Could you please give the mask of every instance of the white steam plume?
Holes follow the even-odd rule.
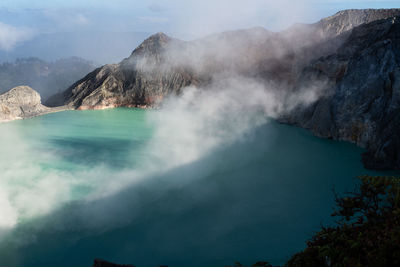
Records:
[[[32,29],[26,28],[16,27],[0,22],[0,49],[2,50],[9,51],[13,49],[16,45],[22,42],[26,41],[30,39],[34,36],[34,32]]]

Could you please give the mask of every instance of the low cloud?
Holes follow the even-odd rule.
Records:
[[[75,27],[87,27],[91,26],[91,20],[85,12],[77,10],[71,9],[43,9],[43,15],[49,20],[54,22],[59,30],[65,30],[69,31]]]
[[[174,18],[174,30],[180,32],[190,34],[196,37],[203,36],[212,33],[228,30],[258,26],[262,26],[272,30],[281,30],[297,22],[306,22],[310,15],[313,11],[310,4],[310,0],[295,1],[285,0],[280,1],[264,0],[251,0],[247,1],[231,0],[225,0],[213,1],[209,0],[199,1],[189,1],[171,0],[171,5],[178,7],[170,11]]]
[[[23,27],[16,27],[0,22],[0,50],[8,51],[12,50],[15,46],[19,44],[30,39],[34,36],[34,32],[32,29]]]
[[[160,13],[166,11],[166,10],[165,6],[162,5],[158,3],[151,3],[148,7],[149,10],[156,13]]]

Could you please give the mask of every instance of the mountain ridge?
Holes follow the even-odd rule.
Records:
[[[51,96],[60,91],[67,89],[75,81],[95,69],[94,64],[89,61],[76,57],[61,59],[55,61],[49,62],[33,57],[28,58],[21,58],[11,62],[7,62],[0,64],[0,93],[3,93],[12,88],[22,85],[27,85],[37,90],[44,101]]]
[[[356,27],[362,24],[367,24],[371,22],[396,16],[400,15],[400,9],[395,8],[393,9],[349,9],[340,11],[333,15],[323,19],[318,22],[319,27],[323,28],[325,32],[329,32],[337,35],[344,32]]]
[[[261,39],[261,42],[269,41],[268,46],[287,46],[283,52],[288,54],[294,49],[289,41],[293,39],[291,34],[279,36],[279,34],[270,32],[262,28],[265,31],[261,33],[260,28],[234,31],[209,36],[191,42],[187,42],[172,38],[161,32],[152,35],[134,50],[129,57],[122,60],[119,64],[105,65],[103,71],[99,70],[94,71],[101,75],[107,74],[111,75],[109,79],[102,79],[99,77],[98,81],[105,80],[109,85],[96,87],[102,91],[102,93],[98,92],[97,96],[105,96],[114,97],[113,101],[95,103],[92,96],[90,102],[83,99],[75,100],[78,96],[73,93],[73,87],[80,86],[76,83],[66,91],[70,95],[64,95],[64,104],[71,104],[78,108],[85,109],[96,108],[102,108],[120,106],[143,106],[154,105],[166,95],[163,94],[179,93],[178,86],[188,86],[192,84],[199,84],[199,79],[203,78],[208,81],[209,77],[201,77],[205,74],[198,70],[196,78],[193,71],[182,63],[187,58],[183,58],[179,64],[187,68],[178,72],[180,77],[162,75],[161,79],[176,79],[176,86],[169,84],[167,90],[162,90],[161,86],[158,87],[153,94],[146,95],[145,88],[140,88],[141,85],[131,87],[138,90],[127,101],[117,97],[113,94],[106,94],[106,87],[113,85],[109,91],[113,91],[118,87],[118,91],[125,94],[129,92],[130,88],[126,84],[136,79],[128,79],[133,75],[143,78],[146,71],[144,67],[155,66],[161,64],[165,61],[171,60],[163,58],[165,51],[172,42],[180,49],[177,53],[185,54],[185,50],[191,50],[187,47],[194,46],[202,42],[209,42],[208,47],[212,45],[212,38],[221,39],[225,37],[235,39],[234,35],[250,35],[245,37],[249,39],[252,35],[253,30],[258,29],[259,31],[253,35]],[[400,14],[400,9],[391,9],[375,10],[371,9],[369,10],[349,10],[341,11],[330,17],[323,19],[316,23],[308,25],[310,32],[316,36],[312,37],[308,36],[302,39],[311,39],[313,44],[340,35],[354,27],[359,26],[363,21],[368,22],[391,16],[395,14]],[[220,56],[218,51],[211,55],[200,55],[214,60]],[[92,85],[90,88],[86,87],[86,92],[85,97],[89,97],[95,88]],[[245,43],[243,46],[254,46],[259,40],[250,40],[250,44]],[[278,44],[273,44],[273,38],[280,39],[290,39],[283,42],[278,40]],[[159,78],[153,83],[165,85]],[[221,63],[217,62],[214,64],[209,64],[212,68]],[[144,84],[154,82],[148,79],[145,79]],[[116,83],[121,78],[122,84],[116,86]],[[350,17],[351,14],[358,14],[354,18]],[[115,74],[110,72],[111,68],[115,70]],[[134,70],[128,73],[130,68]],[[222,58],[226,61],[231,59]],[[205,49],[201,46],[199,50]],[[259,61],[254,64],[261,64]],[[85,103],[80,107],[80,103]],[[85,86],[80,85],[81,89]],[[245,38],[236,38],[241,40]],[[191,54],[197,53],[197,50]],[[317,32],[314,28],[318,28]],[[230,51],[234,53],[238,51]]]

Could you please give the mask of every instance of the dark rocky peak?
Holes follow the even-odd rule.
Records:
[[[151,36],[145,40],[134,50],[130,56],[122,61],[121,65],[126,68],[135,68],[146,65],[147,67],[159,64],[165,61],[165,52],[170,46],[175,45],[183,41],[176,39],[172,38],[161,32],[160,32]]]
[[[353,29],[361,25],[384,19],[395,17],[400,15],[400,9],[351,9],[347,10],[341,11],[332,16],[323,19],[313,24],[296,24],[290,27],[281,33],[282,38],[296,50],[297,49],[320,43],[324,43],[324,46],[331,46],[329,44],[330,40],[334,40],[334,42],[341,41],[338,43],[347,39]]]
[[[297,57],[296,64],[304,65],[317,59],[323,57],[333,54],[342,47],[349,49],[355,48],[355,45],[347,45],[348,41],[355,42],[354,37],[353,30],[357,29],[357,34],[359,37],[359,42],[371,41],[372,39],[382,35],[380,21],[385,20],[391,21],[395,17],[400,15],[400,9],[365,9],[361,10],[355,9],[352,9],[339,12],[332,16],[325,18],[314,24],[296,24],[284,31],[280,33],[282,46],[286,45]],[[366,27],[362,27],[372,23],[374,24]],[[367,27],[373,32],[368,32]],[[356,52],[354,49],[350,53]]]
[[[150,51],[152,52],[160,49],[161,48],[166,46],[169,42],[173,40],[172,38],[161,32],[151,35],[151,36],[145,40],[133,51],[132,55],[143,51]]]
[[[320,28],[324,36],[335,36],[347,31],[351,30],[356,27],[362,24],[366,24],[375,21],[389,18],[394,17],[400,15],[400,9],[351,9],[347,10],[341,11],[332,16],[323,19],[314,25]]]
[[[339,56],[347,55],[348,56],[356,56],[361,53],[365,49],[369,48],[374,49],[378,46],[396,45],[396,44],[400,43],[400,15],[388,18],[376,21],[354,28],[354,29],[349,36],[346,42],[338,51]],[[396,54],[399,52],[395,49],[390,49]]]

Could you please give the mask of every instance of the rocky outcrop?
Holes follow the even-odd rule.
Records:
[[[296,93],[316,81],[324,81],[325,93],[317,102],[310,106],[299,106],[293,111],[283,115],[279,120],[283,122],[300,126],[309,129],[318,136],[353,142],[369,151],[363,155],[364,165],[370,168],[389,169],[400,169],[400,139],[398,135],[400,128],[399,102],[400,88],[400,56],[399,23],[400,9],[389,9],[385,10],[345,10],[311,25],[297,25],[281,33],[275,33],[259,28],[228,32],[189,42],[180,41],[159,33],[145,40],[129,57],[118,64],[102,66],[76,83],[58,97],[61,102],[77,109],[96,109],[123,106],[139,106],[144,107],[156,105],[171,94],[179,94],[187,86],[203,86],[225,75],[237,75],[249,77],[268,83],[270,88]]]
[[[0,122],[29,118],[49,113],[60,111],[65,109],[64,107],[52,108],[47,107],[41,104],[41,99],[40,95],[36,91],[31,88],[27,86],[20,86],[12,89],[5,93],[0,96]]]
[[[123,106],[130,107],[145,107],[155,105],[161,101],[166,96],[172,93],[179,94],[181,89],[187,86],[196,84],[196,79],[191,71],[179,66],[172,66],[166,67],[162,64],[168,61],[167,54],[164,52],[169,45],[176,44],[181,42],[160,33],[151,37],[134,50],[131,56],[118,64],[106,65],[97,69],[73,85],[60,97],[64,103],[78,109],[99,109]]]
[[[348,39],[335,53],[312,62],[308,67],[304,69],[299,78],[299,83],[315,78],[328,80],[330,84],[329,93],[310,107],[298,109],[287,117],[283,121],[309,129],[319,136],[353,142],[362,147],[367,148],[368,152],[363,155],[363,160],[366,167],[377,169],[400,169],[400,163],[400,70],[400,21],[399,16],[362,25],[354,29]]]
[[[338,35],[343,33],[363,24],[367,24],[376,21],[389,18],[400,15],[400,9],[352,9],[348,10],[341,11],[332,16],[323,19],[314,25],[321,30],[322,34],[327,36]]]

